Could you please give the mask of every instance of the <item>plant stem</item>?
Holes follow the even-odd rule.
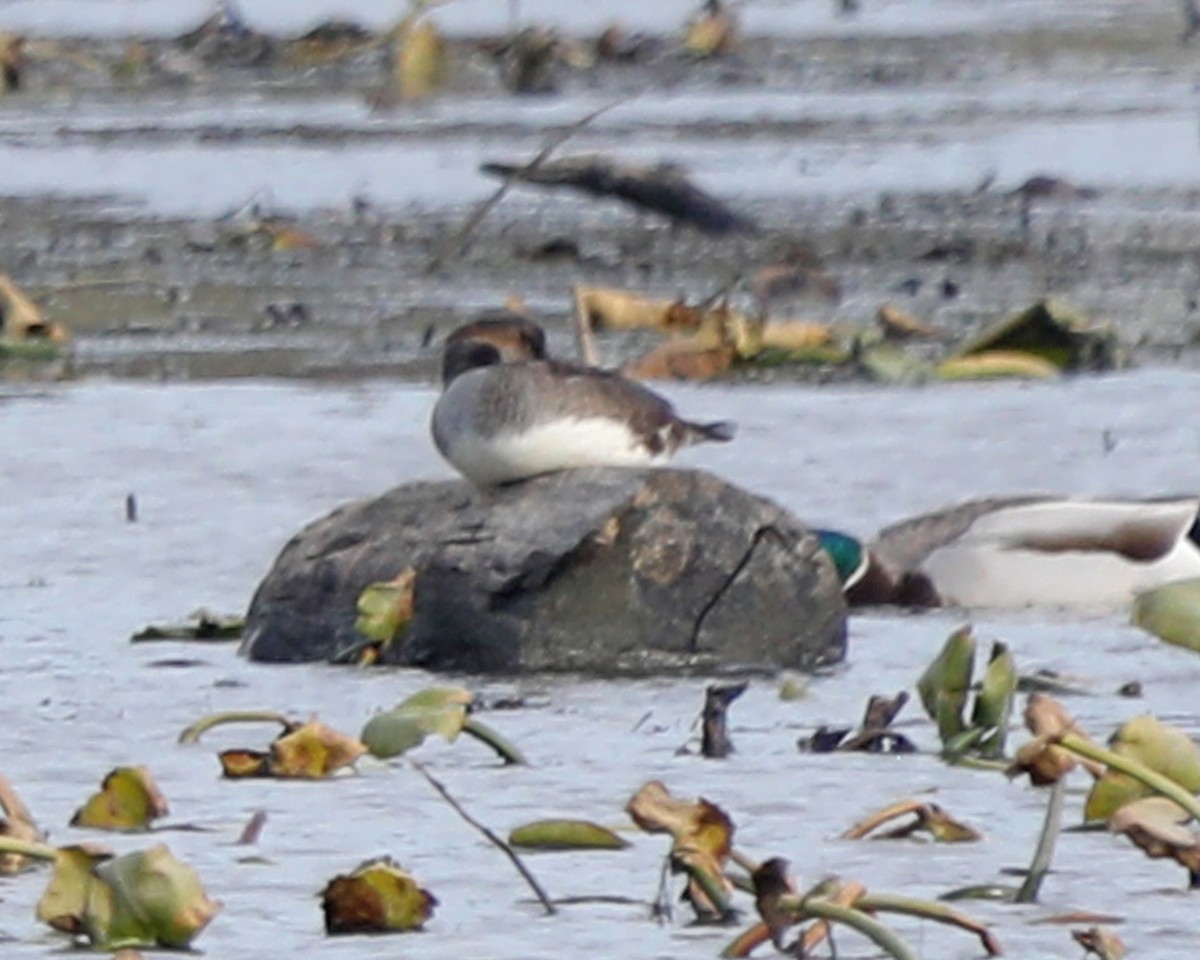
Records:
[[[499,848],[509,858],[530,887],[543,906],[548,915],[553,915],[558,912],[553,903],[536,879],[513,849],[501,838],[489,828],[472,817],[452,796],[444,785],[430,774],[420,762],[410,757],[409,762],[465,821],[483,834],[491,843]]]
[[[1014,899],[1015,903],[1031,903],[1036,902],[1041,885],[1049,869],[1060,830],[1061,818],[1065,795],[1065,779],[1061,778],[1052,785],[1042,830],[1026,877]]]
[[[785,897],[781,899],[781,904],[790,902],[795,904],[798,918],[813,917],[844,924],[864,935],[896,960],[917,960],[917,956],[892,930],[859,909],[840,905],[826,898]]]
[[[0,835],[0,853],[8,853],[22,855],[34,859],[53,861],[58,857],[58,849],[50,845],[33,841],[25,841]]]
[[[1064,733],[1058,741],[1059,745],[1073,753],[1105,764],[1138,780],[1154,791],[1166,797],[1185,809],[1195,819],[1200,821],[1200,801],[1178,783],[1136,761],[1104,748],[1074,733]]]
[[[232,723],[259,722],[273,722],[282,724],[286,729],[294,724],[290,718],[276,711],[266,710],[246,710],[217,713],[204,717],[190,725],[181,732],[178,739],[178,743],[195,743],[203,733],[215,726]]]
[[[487,725],[468,716],[465,721],[461,732],[467,734],[479,740],[495,751],[503,760],[506,765],[525,765],[527,761],[519,749],[500,734]]]

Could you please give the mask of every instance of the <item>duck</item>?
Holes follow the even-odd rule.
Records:
[[[544,332],[530,321],[501,321],[454,331],[446,340],[442,360],[442,392],[432,412],[431,433],[438,452],[461,474],[478,488],[506,484],[557,471],[594,466],[647,466],[664,464],[683,447],[704,442],[727,442],[735,436],[737,426],[727,421],[700,423],[682,419],[668,399],[616,373],[546,357]]]
[[[1200,496],[1148,499],[1095,499],[1078,497],[1022,496],[976,499],[888,526],[868,545],[839,530],[814,531],[842,578],[844,594],[851,605],[890,604],[914,607],[949,606],[997,608],[1048,607],[1077,608],[1121,608],[1131,603],[1137,594],[1173,581],[1200,577]]]

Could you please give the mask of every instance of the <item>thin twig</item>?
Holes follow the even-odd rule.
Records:
[[[442,783],[432,776],[420,762],[410,757],[409,762],[465,821],[483,834],[491,843],[499,848],[512,862],[542,904],[547,914],[552,915],[557,913],[556,907],[536,879],[513,849],[501,838],[489,828],[472,817],[451,795]]]
[[[492,195],[477,206],[460,229],[446,242],[426,267],[426,272],[431,273],[441,268],[445,261],[459,256],[465,248],[466,241],[486,216],[506,194],[516,181],[541,167],[561,145],[603,114],[628,101],[632,97],[626,96],[612,101],[592,111],[554,136],[527,165],[509,174],[501,185]]]
[[[1015,896],[1014,903],[1036,903],[1041,884],[1050,867],[1059,833],[1065,794],[1065,779],[1060,778],[1052,786],[1043,826],[1034,855],[1025,879]]]

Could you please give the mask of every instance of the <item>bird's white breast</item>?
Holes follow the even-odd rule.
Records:
[[[652,455],[624,422],[604,417],[556,419],[515,431],[501,431],[489,437],[472,430],[462,430],[447,438],[446,458],[467,478],[478,485],[498,484],[565,469],[592,466],[634,466],[655,464],[666,461],[666,454]]]

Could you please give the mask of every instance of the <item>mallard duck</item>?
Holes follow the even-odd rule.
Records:
[[[457,331],[447,338],[442,364],[443,392],[434,409],[430,428],[439,453],[467,479],[478,486],[506,483],[560,470],[589,466],[638,466],[664,463],[683,446],[704,441],[728,441],[736,430],[731,422],[697,423],[682,419],[664,397],[615,373],[523,354],[533,342],[544,357],[544,340],[524,329],[524,337],[492,324],[483,332]]]
[[[977,607],[1071,606],[1108,607],[1128,604],[1138,592],[1176,580],[1200,576],[1200,497],[1145,500],[1016,497],[975,500],[889,526],[868,546],[849,535],[831,531],[816,532],[842,576],[847,598],[853,604],[947,605]]]

